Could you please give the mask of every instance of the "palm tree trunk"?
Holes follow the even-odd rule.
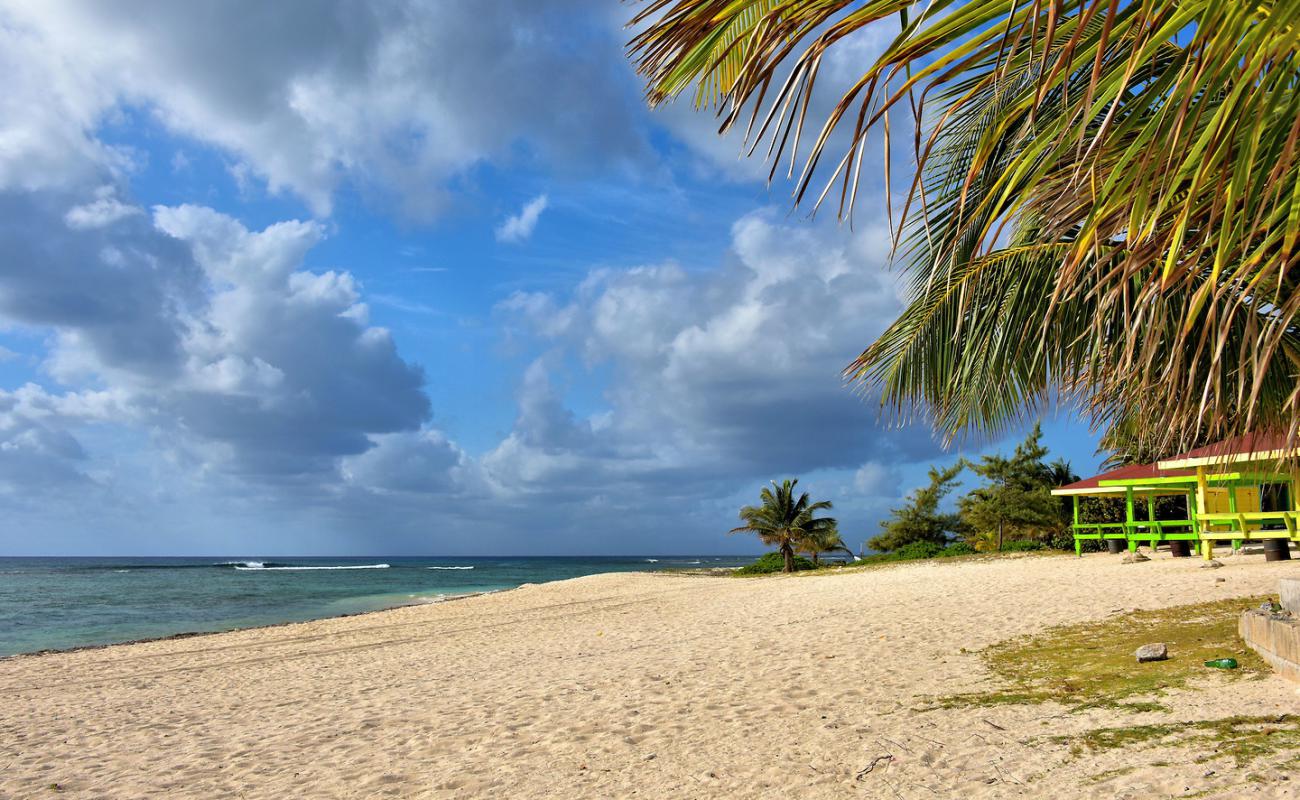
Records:
[[[784,567],[783,572],[792,573],[794,569],[793,549],[787,542],[781,545],[781,551],[784,561]]]

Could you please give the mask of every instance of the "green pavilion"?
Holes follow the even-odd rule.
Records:
[[[1300,452],[1282,436],[1255,434],[1226,440],[1150,464],[1125,466],[1053,490],[1053,495],[1073,497],[1075,551],[1081,554],[1084,540],[1104,541],[1112,552],[1145,544],[1153,549],[1166,542],[1174,556],[1188,556],[1192,550],[1211,560],[1216,544],[1229,544],[1236,550],[1245,541],[1263,540],[1269,560],[1289,558],[1290,542],[1300,539],[1300,471],[1289,465]]]

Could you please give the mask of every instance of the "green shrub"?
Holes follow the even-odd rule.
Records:
[[[861,559],[858,563],[882,563],[933,558],[943,550],[941,546],[934,542],[922,540],[913,542],[891,551],[872,554]]]
[[[784,568],[784,559],[780,552],[770,552],[763,555],[751,564],[737,569],[734,574],[741,575],[752,575],[782,572]],[[796,555],[794,559],[794,571],[817,569],[815,565],[807,558]]]
[[[1073,529],[1069,528],[1061,528],[1050,533],[1046,536],[1042,540],[1047,548],[1058,550],[1074,550],[1074,540]]]
[[[890,554],[898,560],[911,560],[932,558],[938,555],[943,548],[938,544],[931,541],[922,540],[910,543],[899,548]]]
[[[1025,552],[1043,550],[1045,546],[1041,542],[1033,540],[1015,540],[1004,542],[999,552]]]
[[[937,557],[947,557],[971,555],[976,553],[975,549],[963,541],[959,541],[949,544],[937,553]]]

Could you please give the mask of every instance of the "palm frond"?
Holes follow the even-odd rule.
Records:
[[[794,203],[814,193],[816,206],[834,197],[839,215],[852,217],[867,131],[904,107],[912,118],[916,167],[897,226],[898,253],[909,273],[910,299],[902,316],[850,366],[848,376],[865,387],[882,387],[885,406],[903,415],[921,411],[945,434],[1000,430],[1054,397],[1076,402],[1101,426],[1141,417],[1144,448],[1169,451],[1200,440],[1265,428],[1296,434],[1300,421],[1300,303],[1294,271],[1300,237],[1300,3],[1284,0],[1224,3],[1219,0],[936,0],[920,4],[902,0],[653,0],[641,15],[630,50],[656,104],[696,82],[717,102],[724,129],[747,119],[750,148],[765,140],[773,163],[804,148]],[[823,121],[806,119],[827,50],[905,12],[906,20],[888,47],[849,85]],[[825,152],[840,128],[849,132],[842,156]]]

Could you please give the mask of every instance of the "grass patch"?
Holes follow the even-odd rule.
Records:
[[[1228,600],[1128,613],[1095,622],[1055,627],[1035,635],[997,644],[981,652],[985,663],[1003,685],[995,690],[938,697],[932,707],[944,708],[1031,703],[1055,701],[1075,710],[1104,707],[1138,712],[1168,710],[1150,698],[1168,689],[1185,687],[1190,680],[1217,674],[1228,680],[1260,678],[1271,673],[1266,663],[1237,637],[1237,618],[1243,610],[1258,605],[1263,598],[1239,598]],[[1159,641],[1168,644],[1169,660],[1137,664],[1133,653],[1140,645]],[[1204,661],[1220,657],[1235,657],[1240,668],[1229,672],[1203,667]]]
[[[1300,767],[1300,717],[1289,714],[1265,716],[1238,716],[1186,723],[1144,725],[1095,729],[1079,735],[1054,737],[1052,741],[1068,744],[1076,755],[1084,751],[1099,752],[1137,744],[1195,748],[1203,751],[1195,760],[1198,764],[1219,757],[1231,757],[1239,769],[1258,759],[1289,751],[1298,751],[1279,767]]]

